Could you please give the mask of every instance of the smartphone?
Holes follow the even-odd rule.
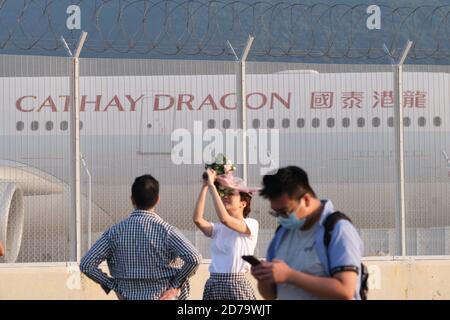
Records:
[[[249,255],[244,255],[243,254],[242,259],[249,263],[253,266],[255,266],[261,264],[261,261],[256,258],[255,256]]]

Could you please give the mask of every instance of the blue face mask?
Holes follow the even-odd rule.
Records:
[[[278,217],[278,221],[284,228],[292,230],[300,229],[305,223],[306,221],[306,217],[305,217],[301,219],[297,218],[296,213],[297,212],[291,212],[288,216],[288,218],[280,217]]]

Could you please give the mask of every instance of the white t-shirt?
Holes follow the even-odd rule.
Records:
[[[249,235],[243,234],[229,228],[221,223],[212,223],[213,229],[212,233],[211,256],[212,260],[209,269],[209,273],[233,273],[248,272],[251,266],[240,257],[243,255],[253,255],[256,246],[259,226],[258,221],[251,218],[246,218],[244,221],[250,230],[251,234]]]

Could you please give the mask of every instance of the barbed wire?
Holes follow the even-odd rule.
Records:
[[[237,50],[244,48],[248,35],[256,36],[251,52],[252,58],[271,57],[346,59],[369,59],[373,60],[387,58],[383,45],[395,56],[408,39],[415,42],[409,57],[414,60],[429,59],[450,59],[450,5],[434,6],[427,5],[414,7],[393,7],[381,5],[381,30],[369,30],[366,25],[369,15],[366,10],[369,5],[327,4],[303,4],[296,1],[272,3],[265,1],[252,2],[246,1],[202,1],[164,0],[157,1],[139,0],[82,0],[76,1],[54,0],[0,0],[0,48],[21,51],[47,51],[64,52],[60,39],[62,35],[72,45],[76,44],[80,30],[69,31],[66,27],[66,7],[73,3],[81,7],[82,29],[90,33],[83,51],[98,56],[107,53],[143,56],[159,55],[168,56],[195,56],[216,57],[233,55],[226,41],[230,41]]]

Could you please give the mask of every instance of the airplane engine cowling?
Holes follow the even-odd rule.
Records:
[[[16,261],[19,254],[21,244],[24,220],[24,209],[23,192],[15,182],[0,182],[0,240],[5,248],[5,254],[0,260],[2,262],[12,263]]]

